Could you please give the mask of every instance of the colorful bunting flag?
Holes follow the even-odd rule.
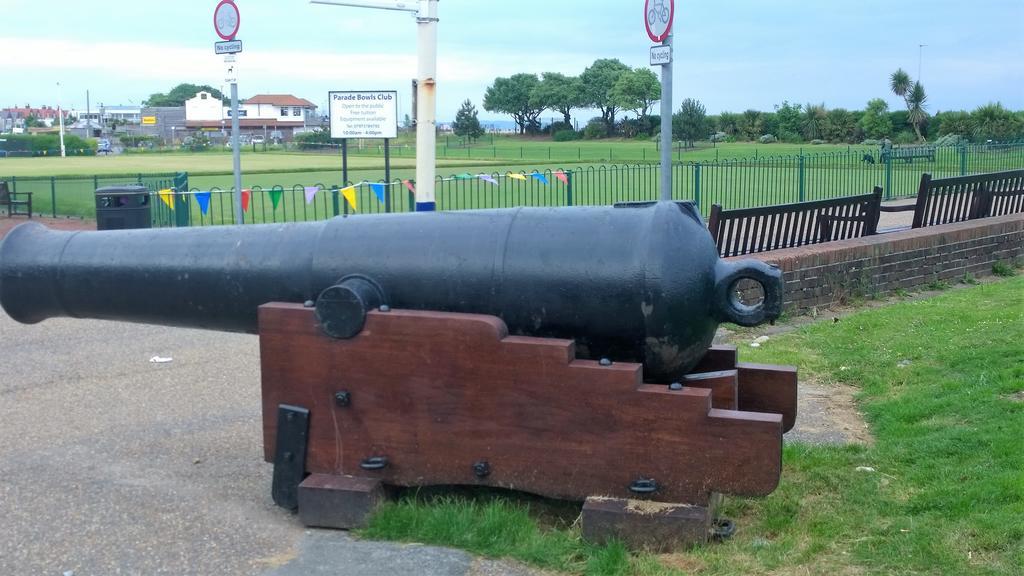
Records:
[[[498,182],[491,175],[482,173],[478,175],[478,178],[484,181],[494,185],[498,185]]]
[[[521,180],[525,181],[528,178],[524,175],[519,173],[513,173],[509,172],[507,176],[514,179]]]
[[[371,190],[376,196],[381,203],[385,203],[385,184],[381,183],[370,183],[369,185]]]
[[[463,173],[455,176],[456,179],[461,180],[472,179],[474,178],[471,174],[467,173]]]
[[[243,212],[247,212],[249,208],[251,196],[251,189],[242,189],[241,194],[241,200],[242,208]]]
[[[207,191],[197,191],[194,195],[198,205],[199,205],[202,214],[205,215],[208,213],[210,202],[211,196],[211,192]]]
[[[357,211],[356,195],[356,191],[354,186],[350,186],[341,190],[342,195],[351,207],[352,207],[353,211]]]
[[[549,183],[549,182],[544,174],[535,171],[529,175],[531,176],[535,179],[540,181],[546,185],[550,184]]]
[[[169,189],[163,189],[158,192],[158,194],[161,199],[170,209],[174,210],[173,194],[173,190]]]
[[[314,199],[316,195],[319,190],[319,186],[308,186],[304,187],[305,197],[306,204],[310,204]]]
[[[283,189],[275,188],[268,191],[268,194],[271,200],[272,204],[274,210],[276,210],[282,197],[283,193]]]
[[[558,180],[562,182],[564,184],[568,185],[569,182],[566,173],[561,170],[557,170],[554,174]]]
[[[411,181],[406,179],[407,180],[402,180],[402,182],[408,190],[410,192],[415,194],[415,190],[413,185]]]

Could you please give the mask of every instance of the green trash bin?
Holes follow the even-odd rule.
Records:
[[[139,229],[152,227],[151,212],[151,198],[149,190],[145,186],[138,185],[110,186],[95,190],[97,230]]]

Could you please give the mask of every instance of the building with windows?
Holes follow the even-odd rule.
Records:
[[[11,107],[0,110],[0,125],[5,133],[12,131],[16,128],[23,129],[25,126],[25,121],[30,117],[39,121],[49,127],[57,124],[59,115],[58,109],[50,106],[34,107],[28,104],[23,107]],[[65,109],[62,113],[66,119],[69,113]]]
[[[39,120],[56,120],[58,117],[58,109],[50,106],[34,107],[28,104],[23,107],[13,107],[5,108],[0,111],[4,117],[26,119],[30,116]],[[69,112],[65,110],[64,114],[66,118]]]
[[[183,105],[176,107],[143,107],[139,129],[140,133],[144,135],[160,137],[166,144],[175,145],[190,134],[186,124],[186,109]]]
[[[262,135],[268,138],[279,137],[285,140],[291,140],[295,134],[300,133],[309,125],[320,125],[320,120],[316,113],[316,106],[308,100],[285,94],[265,94],[257,95],[242,102],[239,107],[239,119],[240,129],[243,134]],[[209,92],[200,92],[185,102],[185,126],[190,130],[223,133],[230,130],[232,110]]]
[[[307,100],[286,94],[274,95],[269,94],[254,96],[244,102],[244,108],[248,113],[248,119],[275,119],[283,123],[304,123],[311,117],[315,116],[316,105]]]
[[[139,124],[141,121],[141,107],[137,106],[108,106],[100,104],[87,110],[70,110],[68,114],[80,120],[91,120],[101,124],[109,124],[114,123],[123,125],[128,124]]]

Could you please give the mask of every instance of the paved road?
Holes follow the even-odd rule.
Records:
[[[275,507],[269,497],[272,466],[262,462],[257,338],[252,336],[97,321],[55,319],[31,326],[19,325],[0,312],[0,575],[33,575],[192,574],[293,576],[302,574],[366,576],[400,574],[526,574],[524,570],[508,564],[479,562],[461,552],[435,548],[355,541],[342,532],[305,530],[293,515]],[[150,363],[153,356],[171,357],[172,363]]]

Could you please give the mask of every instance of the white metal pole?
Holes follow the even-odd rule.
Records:
[[[669,48],[669,62],[662,65],[661,81],[662,85],[661,106],[661,148],[660,152],[661,174],[660,186],[661,190],[661,201],[672,201],[672,84],[673,80],[672,47],[672,35],[668,34],[663,41],[663,45]]]
[[[436,209],[435,194],[436,155],[436,80],[438,0],[383,0],[309,0],[314,4],[320,4],[415,12],[418,26],[418,69],[416,171],[416,211],[432,211]]]
[[[61,83],[57,81],[58,91],[58,112],[60,135],[60,150],[62,158],[66,157],[66,151],[64,139],[64,126],[62,104],[62,92]]]
[[[436,157],[436,80],[438,0],[420,0],[420,9],[417,15],[418,39],[418,75],[416,161],[416,211],[432,211],[436,210],[435,191]]]
[[[234,197],[234,209],[236,216],[236,224],[243,224],[242,197],[242,187],[240,160],[239,123],[238,96],[238,89],[237,82],[231,82],[231,103],[232,111],[231,118],[233,161],[234,185],[235,192]]]

